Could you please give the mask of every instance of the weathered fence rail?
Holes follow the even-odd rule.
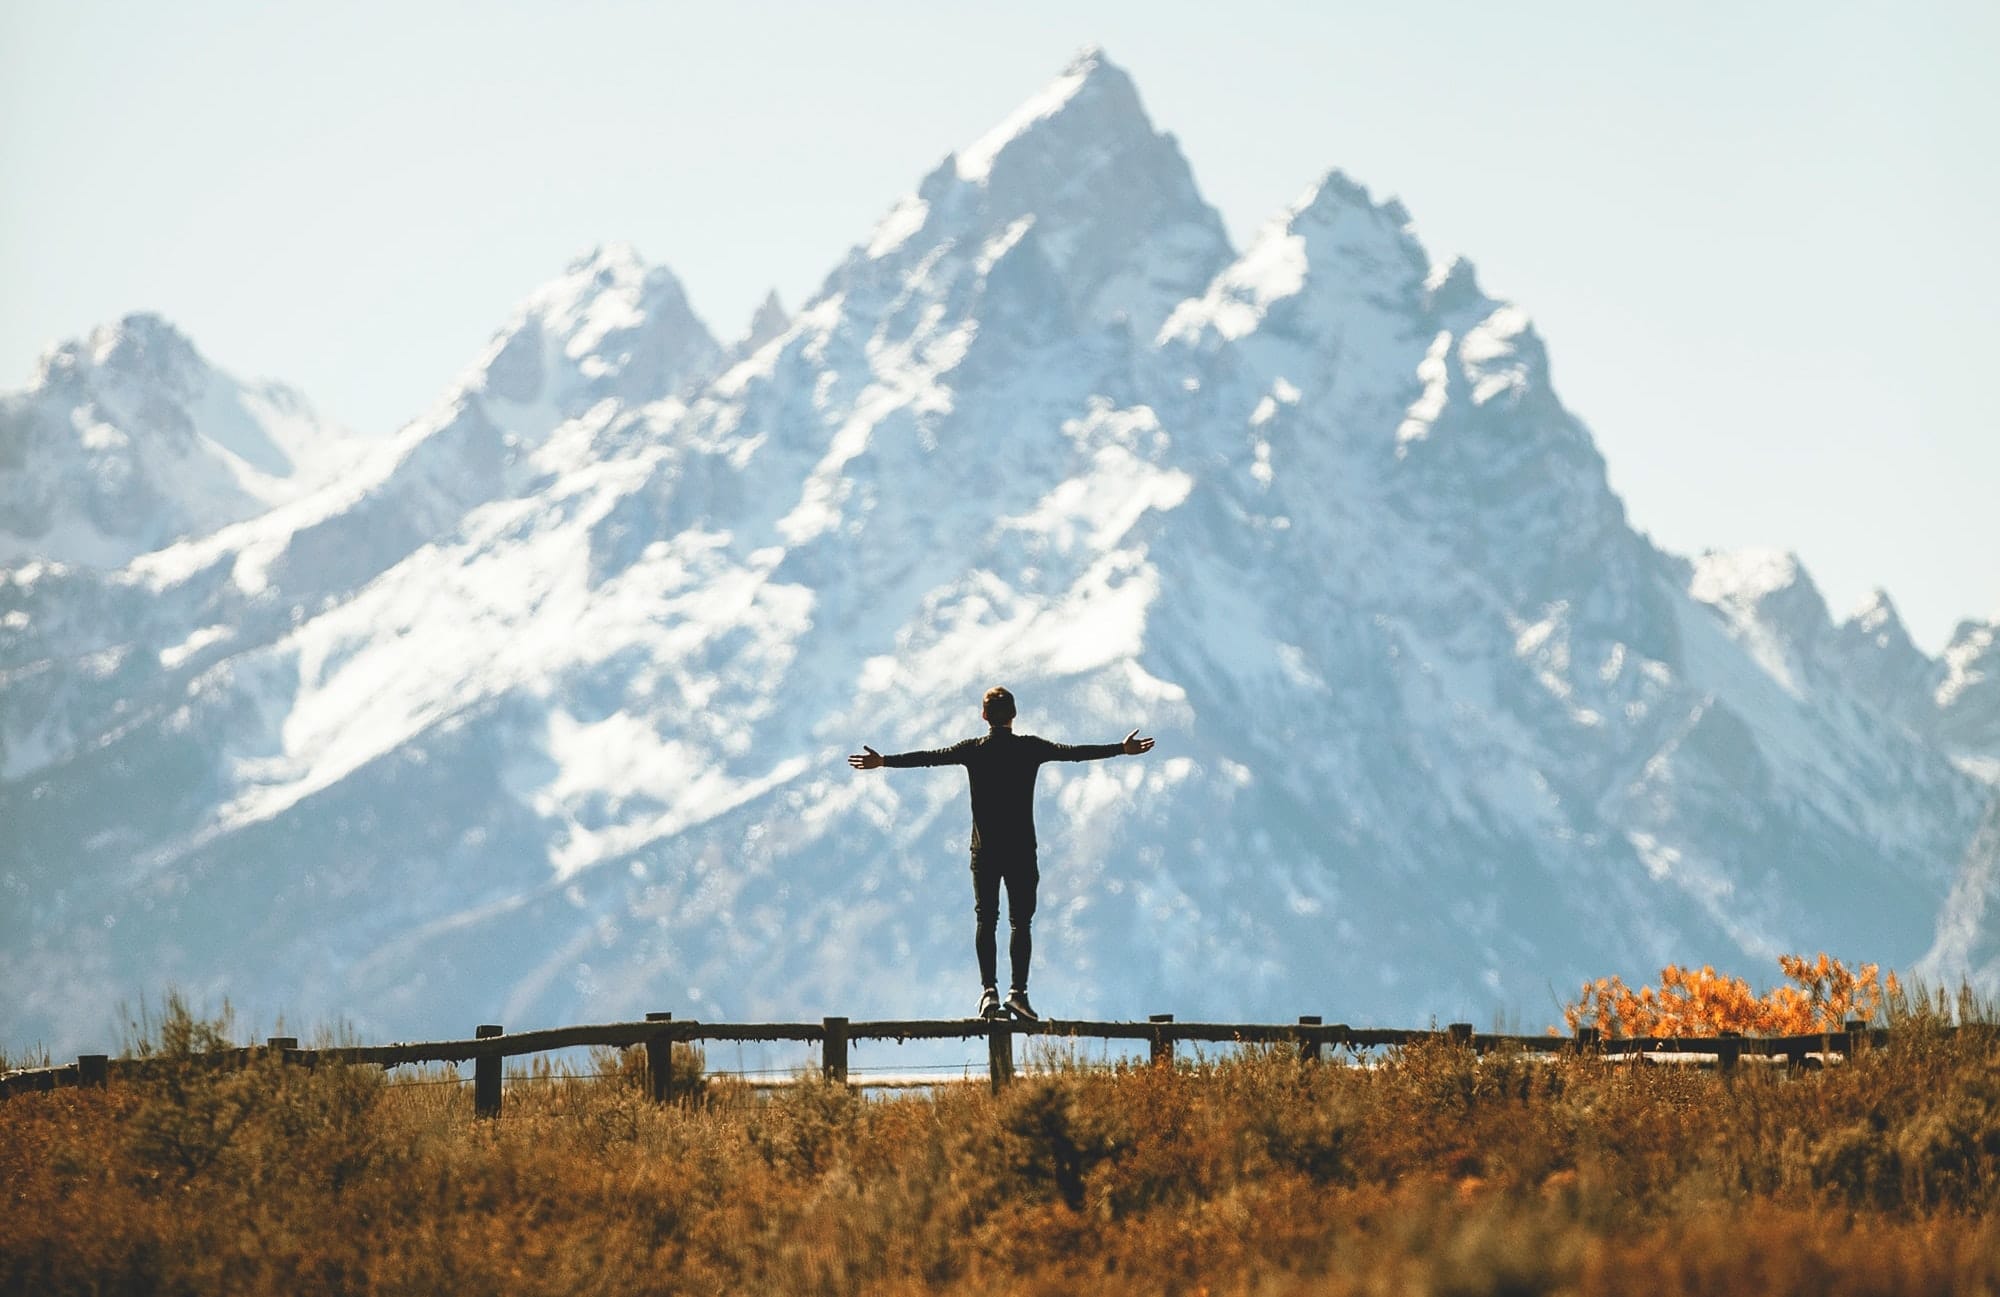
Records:
[[[821,1074],[829,1081],[868,1086],[849,1077],[848,1046],[858,1040],[986,1039],[989,1081],[997,1091],[1014,1077],[1014,1039],[1022,1036],[1148,1042],[1152,1061],[1171,1063],[1178,1044],[1292,1044],[1307,1058],[1321,1058],[1328,1049],[1360,1050],[1403,1046],[1426,1040],[1450,1040],[1482,1054],[1507,1051],[1540,1053],[1589,1052],[1609,1057],[1652,1055],[1708,1055],[1725,1071],[1746,1058],[1782,1058],[1797,1066],[1884,1042],[1888,1031],[1850,1020],[1841,1031],[1753,1038],[1730,1033],[1700,1038],[1602,1038],[1595,1029],[1583,1028],[1570,1037],[1478,1033],[1462,1022],[1439,1029],[1356,1028],[1307,1015],[1292,1023],[1176,1022],[1171,1014],[1157,1014],[1145,1021],[856,1020],[830,1016],[817,1023],[737,1023],[676,1020],[668,1013],[654,1013],[642,1021],[573,1026],[507,1034],[499,1025],[480,1025],[471,1039],[303,1048],[294,1037],[270,1037],[263,1046],[245,1046],[200,1056],[210,1065],[241,1067],[260,1057],[308,1067],[330,1060],[387,1067],[427,1063],[473,1063],[475,1110],[486,1117],[501,1112],[504,1059],[591,1046],[646,1049],[650,1094],[662,1102],[673,1093],[672,1046],[710,1042],[807,1043],[821,1046]],[[74,1063],[0,1075],[0,1097],[138,1078],[166,1064],[160,1059],[83,1055]]]

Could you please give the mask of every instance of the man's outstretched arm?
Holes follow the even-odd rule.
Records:
[[[1120,755],[1138,755],[1150,751],[1156,742],[1152,737],[1141,738],[1136,728],[1119,743],[1070,745],[1049,742],[1047,760],[1082,761],[1104,759]]]
[[[907,768],[963,764],[963,753],[977,741],[967,740],[948,748],[884,755],[865,745],[862,752],[848,756],[849,765],[858,770],[871,770],[884,767]]]

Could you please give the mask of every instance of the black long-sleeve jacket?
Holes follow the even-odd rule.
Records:
[[[1010,728],[995,726],[983,737],[964,740],[947,748],[883,755],[884,766],[902,768],[959,765],[967,769],[973,816],[972,850],[1029,851],[1037,846],[1033,817],[1033,790],[1040,765],[1048,761],[1088,761],[1122,755],[1121,743],[1074,745],[1062,744],[1031,735],[1016,735]]]

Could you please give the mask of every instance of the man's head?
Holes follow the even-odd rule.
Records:
[[[1016,714],[1015,700],[1010,691],[1003,687],[995,686],[985,693],[982,706],[982,716],[991,726],[1011,726]]]

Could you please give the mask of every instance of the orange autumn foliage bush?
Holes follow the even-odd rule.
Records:
[[[1661,970],[1659,989],[1644,985],[1635,991],[1615,976],[1584,983],[1579,999],[1563,1007],[1567,1028],[1594,1027],[1607,1036],[1708,1037],[1727,1031],[1756,1036],[1793,1035],[1842,1030],[1848,1020],[1874,1020],[1882,1011],[1885,992],[1893,998],[1901,988],[1893,971],[1884,980],[1876,963],[1850,968],[1823,952],[1814,957],[1783,955],[1778,962],[1790,985],[1781,985],[1759,997],[1744,979],[1719,974],[1711,965],[1695,969],[1671,965]]]

